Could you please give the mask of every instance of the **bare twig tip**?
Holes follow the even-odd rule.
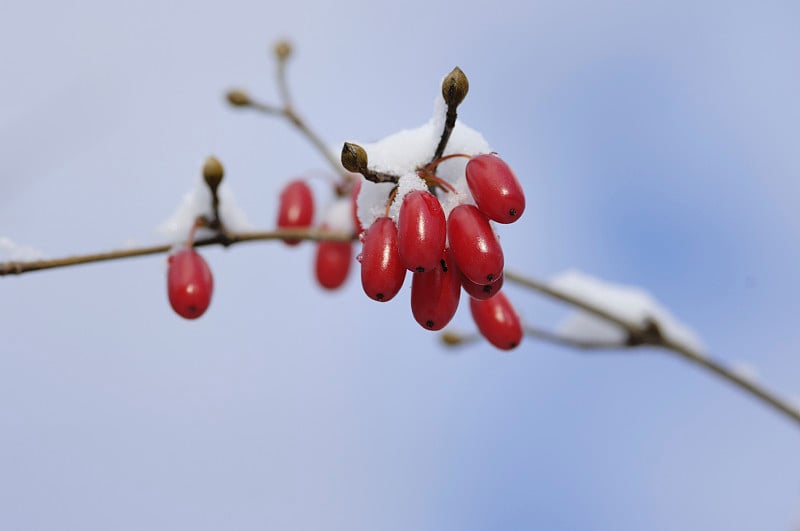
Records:
[[[276,43],[273,50],[276,57],[279,61],[284,61],[288,59],[291,55],[292,51],[292,47],[290,43],[285,40],[281,40]]]
[[[249,95],[245,91],[238,89],[233,89],[228,91],[226,95],[227,100],[231,105],[240,107],[252,105],[252,101]]]

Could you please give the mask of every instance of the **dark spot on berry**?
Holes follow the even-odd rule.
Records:
[[[482,289],[483,292],[488,294],[492,292],[492,286],[490,285],[484,285]]]
[[[485,277],[488,279],[486,280],[490,282],[494,279],[494,275],[492,274],[490,274]]]
[[[447,272],[448,270],[448,268],[444,259],[441,259],[440,262],[441,267],[443,272]]]
[[[376,299],[380,301],[381,301],[385,298],[384,294],[380,293],[377,293],[376,295]]]
[[[509,215],[513,217],[514,217],[518,214],[517,213],[516,209],[513,208],[509,210]]]
[[[429,328],[433,328],[434,324],[435,323],[431,320],[427,320],[426,322],[426,326]]]
[[[517,343],[515,342],[511,342],[509,345],[509,349],[512,349],[516,347],[517,345]]]
[[[194,315],[198,313],[198,310],[196,306],[194,305],[190,305],[187,309],[189,314]]]
[[[420,266],[419,266],[415,268],[415,271],[419,273],[425,272],[425,268]]]

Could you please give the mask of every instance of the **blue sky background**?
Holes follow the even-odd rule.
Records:
[[[146,243],[194,182],[204,157],[213,153],[225,163],[229,183],[254,224],[272,227],[279,188],[289,179],[326,170],[323,160],[292,130],[280,122],[230,110],[221,100],[225,89],[238,85],[275,102],[270,45],[285,36],[297,46],[289,77],[299,109],[333,146],[347,139],[374,139],[427,121],[441,76],[458,64],[470,77],[471,91],[459,114],[514,166],[528,193],[528,208],[521,222],[501,229],[508,267],[545,278],[572,266],[610,281],[643,286],[701,335],[713,354],[727,361],[751,363],[771,388],[800,399],[800,178],[800,67],[800,10],[795,2],[479,2],[333,3],[87,2],[68,4],[50,1],[0,4],[0,234],[55,256],[115,248],[130,240]],[[174,316],[165,297],[163,256],[0,278],[0,526],[4,529],[488,529],[707,530],[798,529],[800,519],[800,432],[784,419],[693,367],[660,352],[585,355],[530,341],[511,353],[497,353],[484,344],[447,352],[410,317],[407,291],[383,306],[365,298],[355,275],[341,293],[321,293],[312,280],[313,248],[267,243],[204,251],[215,273],[216,291],[208,314],[195,323]],[[554,327],[564,308],[510,286],[506,290],[528,322]],[[469,328],[469,315],[462,307],[455,324]]]

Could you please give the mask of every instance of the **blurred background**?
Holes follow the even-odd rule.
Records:
[[[442,76],[458,64],[470,78],[470,93],[458,114],[513,166],[527,190],[528,208],[520,223],[500,228],[508,267],[544,279],[572,267],[609,281],[642,286],[697,332],[712,354],[732,364],[748,364],[771,389],[800,401],[800,157],[800,32],[800,9],[795,1],[655,1],[409,2],[387,5],[371,2],[60,2],[48,0],[0,4],[0,235],[55,257],[159,241],[154,231],[194,185],[204,158],[213,153],[226,165],[226,180],[254,226],[273,227],[280,187],[291,178],[313,176],[319,203],[327,197],[325,161],[287,123],[227,108],[222,95],[232,86],[277,103],[271,47],[281,37],[295,44],[288,77],[298,109],[333,147],[345,140],[370,141],[428,121]],[[0,278],[0,526],[4,529],[250,529],[435,530],[448,529],[739,530],[800,528],[800,430],[744,394],[667,354],[655,351],[583,354],[529,340],[515,351],[500,354],[485,343],[448,351],[409,315],[408,288],[386,305],[365,298],[355,273],[342,291],[324,294],[313,281],[313,244],[293,248],[270,242],[203,251],[217,280],[214,301],[205,317],[193,323],[175,316],[166,301],[164,256],[128,260]],[[508,284],[506,291],[528,323],[554,328],[567,310]],[[454,326],[470,331],[469,311],[463,303]]]

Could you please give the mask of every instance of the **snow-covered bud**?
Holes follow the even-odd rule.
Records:
[[[442,84],[442,94],[445,101],[449,107],[456,107],[462,102],[468,93],[469,85],[468,79],[464,73],[459,67],[455,67],[445,78]]]
[[[274,49],[274,53],[279,61],[284,61],[289,58],[292,52],[292,48],[289,42],[284,40],[281,40],[275,44]]]
[[[217,158],[210,156],[206,160],[203,166],[203,177],[210,190],[214,193],[219,186],[224,176],[224,170],[222,164]]]
[[[226,96],[229,103],[234,106],[248,106],[252,104],[252,100],[248,94],[242,90],[235,89],[229,91]]]
[[[345,169],[351,172],[358,173],[363,173],[367,171],[368,161],[366,150],[360,146],[354,143],[345,142],[342,149],[341,156],[341,162]]]

